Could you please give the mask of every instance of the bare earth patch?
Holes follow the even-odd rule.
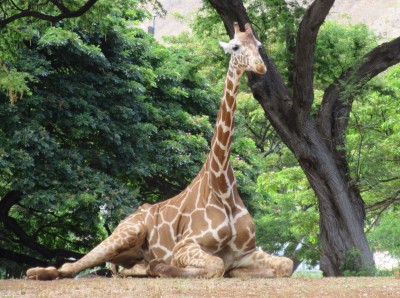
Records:
[[[46,281],[12,280],[0,280],[0,298],[19,297],[116,297],[122,298],[127,297],[258,297],[386,297],[400,297],[400,280],[393,277],[385,277],[373,278],[355,277],[353,278],[300,278],[278,279],[254,279],[250,280],[232,279],[198,280],[178,279],[166,279],[100,278]]]

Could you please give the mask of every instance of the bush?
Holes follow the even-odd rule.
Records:
[[[376,276],[376,274],[377,270],[375,268],[373,264],[367,265],[362,265],[361,255],[361,251],[360,250],[356,248],[352,248],[345,253],[345,258],[341,266],[340,265],[340,269],[345,277],[354,276]]]

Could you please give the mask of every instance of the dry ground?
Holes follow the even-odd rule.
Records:
[[[232,279],[198,280],[172,279],[92,278],[68,280],[44,281],[12,280],[0,280],[0,298],[23,297],[114,297],[122,298],[127,297],[238,297],[242,298],[253,297],[336,297],[400,297],[400,280],[393,277],[386,277],[366,278],[360,277],[358,278],[301,278],[279,279],[254,279],[250,280]]]

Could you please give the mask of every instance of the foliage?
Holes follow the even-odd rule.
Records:
[[[399,113],[399,99],[398,92],[400,87],[398,79],[400,72],[400,67],[394,67],[382,76],[377,78],[371,83],[370,88],[371,92],[364,94],[355,102],[347,136],[347,143],[352,150],[348,150],[348,156],[349,160],[352,165],[352,174],[364,192],[364,197],[368,204],[373,203],[377,197],[383,198],[387,197],[394,196],[398,189],[399,183],[398,161],[400,157],[397,144],[400,138]],[[370,164],[371,159],[376,162]],[[381,185],[385,185],[384,189]]]
[[[319,32],[316,47],[314,65],[314,84],[317,89],[322,90],[326,88],[347,69],[357,63],[361,57],[377,45],[377,38],[364,24],[348,25],[344,25],[331,20],[325,21]]]
[[[29,17],[41,19],[48,21],[53,21],[53,17],[60,15],[64,16],[58,19],[59,21],[63,18],[76,17],[72,14],[85,6],[86,5],[89,9],[97,0],[87,1],[70,1],[72,0],[56,1],[52,0],[48,1],[28,1],[8,0],[0,2],[1,18],[0,28],[4,27],[10,22],[23,18],[29,18]]]
[[[9,98],[11,104],[14,104],[18,98],[22,98],[24,94],[32,95],[31,94],[30,90],[26,84],[34,78],[28,73],[26,72],[19,72],[14,69],[8,69],[6,65],[2,65],[0,60],[0,66],[2,70],[0,73],[0,90],[8,94]]]
[[[210,88],[204,78],[194,70],[195,64],[191,53],[157,44],[154,39],[137,28],[122,28],[114,24],[110,25],[107,31],[98,24],[93,24],[93,28],[60,26],[45,28],[21,46],[9,65],[21,73],[27,73],[34,78],[27,85],[31,93],[11,106],[8,101],[7,94],[1,94],[0,116],[2,120],[0,124],[0,195],[2,199],[11,189],[23,192],[23,199],[10,210],[9,214],[27,234],[31,236],[40,244],[50,248],[63,248],[74,251],[84,252],[98,243],[125,216],[131,212],[143,201],[154,202],[167,198],[183,189],[197,173],[203,162],[212,133],[209,117],[215,117],[218,97]],[[19,236],[1,223],[0,243],[2,248],[43,259],[41,255],[30,248],[28,244],[20,241]]]
[[[99,31],[104,34],[113,26],[127,27],[128,23],[137,24],[138,21],[142,20],[148,15],[145,10],[138,8],[138,2],[134,0],[103,1],[96,2],[85,14],[78,18],[66,18],[53,23],[47,22],[43,20],[36,20],[29,18],[23,18],[13,21],[5,27],[1,28],[2,40],[0,47],[1,58],[0,63],[0,90],[4,90],[8,92],[11,103],[25,93],[29,93],[28,82],[33,79],[26,73],[12,67],[14,63],[21,58],[22,50],[27,44],[38,38],[41,33],[50,27],[59,26],[72,31],[76,28],[80,28],[89,32]],[[50,15],[56,15],[59,10],[56,6],[48,1],[7,1],[3,1],[0,5],[4,19],[14,15],[21,11],[37,11],[43,14]],[[56,1],[70,9],[76,9],[82,5],[84,1],[67,1]],[[63,38],[60,34],[58,38]]]
[[[362,94],[354,104],[346,140],[348,149],[347,153],[352,175],[362,191],[363,197],[366,202],[368,211],[366,224],[370,233],[368,237],[372,248],[376,250],[388,250],[392,255],[399,256],[399,244],[397,240],[398,224],[398,208],[400,200],[400,176],[399,167],[400,153],[398,149],[398,144],[400,139],[399,112],[399,84],[400,68],[396,66],[372,81],[369,85],[367,91]]]
[[[397,209],[387,213],[381,219],[379,223],[368,235],[369,240],[373,249],[377,251],[387,251],[393,256],[399,258],[400,256],[400,242],[398,236],[400,232],[400,219],[398,207]]]
[[[47,22],[56,25],[60,22],[79,22],[91,20],[97,22],[110,22],[115,23],[115,21],[124,22],[133,17],[137,19],[139,14],[143,14],[144,10],[138,10],[138,1],[134,0],[117,1],[77,0],[24,1],[18,0],[5,0],[0,3],[1,16],[0,21],[0,29],[6,28],[14,23],[19,27],[23,27],[27,26],[32,27],[40,26]],[[161,15],[166,12],[157,0],[141,1],[149,4],[155,8]]]
[[[352,276],[375,276],[376,269],[375,268],[372,264],[370,265],[362,265],[361,257],[361,253],[359,249],[355,248],[353,248],[345,252],[345,258],[342,264],[340,269],[342,270],[343,274],[345,277]]]
[[[258,212],[255,218],[257,229],[256,228],[258,244],[262,246],[264,250],[279,254],[284,253],[305,261],[309,264],[315,265],[319,257],[318,224],[319,219],[317,207],[313,192],[303,172],[295,163],[290,153],[286,151],[282,159],[291,159],[292,166],[284,166],[276,171],[265,173],[259,176],[257,182],[257,191],[262,194],[265,199],[259,202]],[[278,163],[272,159],[276,157],[272,156],[268,159],[274,164]],[[284,164],[288,165],[290,164],[287,160]]]

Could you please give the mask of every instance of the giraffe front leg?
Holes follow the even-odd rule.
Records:
[[[63,264],[61,268],[58,269],[54,267],[47,267],[45,268],[41,267],[37,267],[28,269],[26,273],[26,277],[27,279],[36,280],[53,280],[63,278],[73,278],[77,273],[81,271],[76,271],[75,266],[79,261],[78,261],[74,263],[67,263]],[[81,270],[86,269],[85,267]]]
[[[174,247],[172,265],[165,264],[164,261],[156,259],[151,261],[148,268],[148,275],[156,277],[185,278],[208,278],[223,277],[225,269],[223,260],[206,252],[196,243],[181,243]]]
[[[191,277],[214,278],[223,276],[225,272],[225,266],[223,260],[219,257],[210,254],[205,251],[196,243],[180,243],[174,248],[173,255],[172,267],[177,268],[183,272],[185,271],[192,273],[197,276],[189,276]],[[168,265],[160,266],[160,268],[168,269]],[[187,277],[186,275],[181,277]]]
[[[244,257],[240,262],[239,267],[228,272],[228,276],[235,277],[243,277],[248,271],[248,277],[290,277],[293,272],[293,261],[286,257],[281,257],[273,256],[261,251],[254,251],[254,252]],[[275,276],[270,276],[273,272]],[[266,276],[262,276],[263,273]],[[261,272],[264,270],[264,273]]]
[[[31,268],[27,270],[27,277],[28,279],[39,280],[53,280],[59,278],[59,274],[57,269],[54,267],[49,267],[45,268],[41,267],[34,267],[36,268]]]
[[[207,278],[207,270],[203,268],[187,267],[183,268],[172,265],[165,264],[164,261],[156,259],[156,260],[151,261],[147,269],[147,275],[155,277],[170,278]]]
[[[50,267],[46,268],[38,267],[27,270],[27,279],[44,280],[51,280],[59,278],[73,278],[81,271],[104,263],[109,262],[119,265],[130,267],[136,263],[138,258],[142,257],[141,247],[145,237],[145,231],[142,223],[132,216],[122,222],[109,237],[102,242],[91,251],[79,260],[73,263],[66,263],[60,268]]]
[[[244,279],[247,278],[272,278],[276,277],[276,270],[274,269],[270,269],[264,268],[260,269],[250,268],[236,268],[231,270],[227,273],[228,278],[229,277],[240,278]]]

